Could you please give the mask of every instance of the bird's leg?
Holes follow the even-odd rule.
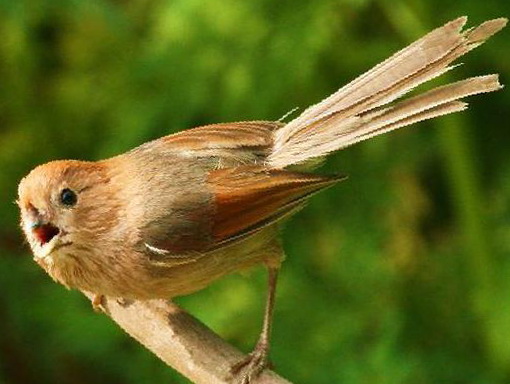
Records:
[[[268,358],[272,322],[275,300],[275,296],[279,267],[268,266],[268,286],[267,297],[264,315],[263,327],[257,343],[253,351],[244,359],[232,367],[232,372],[239,377],[239,384],[248,384],[251,380],[255,378],[269,365]]]

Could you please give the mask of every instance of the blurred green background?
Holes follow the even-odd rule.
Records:
[[[279,0],[114,0],[1,0],[0,13],[0,384],[179,383],[188,382],[130,339],[105,316],[94,313],[85,297],[56,284],[34,263],[19,233],[15,201],[17,181],[35,165],[57,158],[99,159],[120,153],[143,142],[182,129],[208,123],[253,119],[276,120],[296,106],[304,109],[430,29],[465,13],[473,24],[491,18],[510,15],[510,2],[502,0],[448,2],[441,0]],[[471,98],[471,109],[463,114],[419,125],[355,146],[332,157],[323,171],[348,173],[351,179],[315,198],[308,208],[287,224],[283,236],[288,255],[281,277],[275,318],[272,358],[279,373],[295,383],[392,384],[510,383],[510,112],[510,92],[506,91]],[[248,276],[232,276],[178,302],[236,346],[248,352],[255,343],[260,328],[265,291],[265,273],[261,268]],[[467,63],[449,75],[449,80],[499,71],[503,83],[510,83],[509,30],[505,30],[462,60]]]

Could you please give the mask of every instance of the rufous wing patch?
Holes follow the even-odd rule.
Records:
[[[215,208],[214,218],[212,226],[212,235],[216,242],[224,242],[237,237],[245,232],[256,232],[257,228],[266,226],[270,222],[275,222],[284,217],[291,211],[297,208],[306,198],[319,191],[330,186],[344,178],[301,173],[284,170],[271,169],[261,166],[244,166],[234,168],[222,169],[213,171],[208,175],[207,183],[214,196]]]
[[[238,148],[242,147],[261,148],[269,148],[272,144],[272,139],[273,131],[282,126],[281,122],[259,121],[253,121],[249,122],[238,122],[215,124],[203,126],[182,131],[166,137],[162,139],[168,144],[176,146],[180,148],[186,148],[192,150],[199,150],[219,148]]]

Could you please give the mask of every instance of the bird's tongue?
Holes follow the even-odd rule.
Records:
[[[47,243],[53,239],[59,233],[59,229],[56,227],[50,224],[45,224],[33,229],[33,233],[38,241],[39,241],[41,245],[43,245]]]

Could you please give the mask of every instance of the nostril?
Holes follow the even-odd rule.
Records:
[[[49,242],[56,236],[59,234],[60,230],[56,227],[49,223],[45,224],[44,224],[36,226],[32,229],[32,231],[36,238],[39,242],[42,246],[43,245]]]

